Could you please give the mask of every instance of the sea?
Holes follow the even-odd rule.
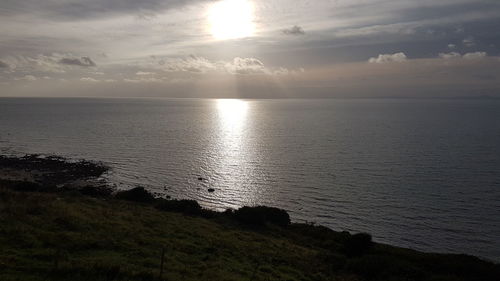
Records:
[[[371,233],[375,241],[424,251],[471,254],[500,263],[500,100],[482,99],[313,99],[247,100],[243,99],[79,98],[0,98],[0,153],[14,155],[29,153],[54,154],[75,159],[102,161],[113,169],[104,177],[119,190],[142,186],[161,196],[197,200],[203,207],[217,210],[236,209],[242,206],[266,205],[287,209],[293,221],[322,225],[337,231],[366,232]]]

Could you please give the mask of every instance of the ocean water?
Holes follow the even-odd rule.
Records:
[[[220,210],[248,205],[269,205],[287,209],[295,221],[312,222],[340,230],[371,233],[376,241],[427,251],[473,254],[500,262],[500,100],[337,99],[325,100],[232,100],[176,99],[26,99],[0,98],[0,151],[5,154],[34,153],[52,154],[103,161],[113,168],[106,177],[120,188],[142,185],[159,194],[198,200],[203,206]],[[216,192],[208,193],[207,188],[214,188]]]

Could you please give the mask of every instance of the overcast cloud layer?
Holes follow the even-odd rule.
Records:
[[[145,96],[270,98],[275,97],[472,97],[487,96],[500,97],[500,0],[332,0],[315,1],[303,0],[253,0],[255,33],[247,38],[224,40],[215,40],[209,30],[208,12],[214,1],[190,0],[107,0],[2,0],[0,4],[0,96]]]

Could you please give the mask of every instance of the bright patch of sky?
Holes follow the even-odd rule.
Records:
[[[363,91],[364,87],[384,93],[407,87],[421,87],[426,94],[455,96],[470,95],[498,94],[500,41],[498,30],[500,23],[500,2],[496,0],[326,0],[224,0],[220,1],[186,0],[148,0],[140,1],[118,0],[35,0],[0,2],[0,80],[3,90],[0,95],[44,95],[48,93],[67,96],[70,88],[76,94],[98,93],[104,95],[134,94],[142,86],[153,87],[152,94],[173,93],[177,96],[193,95],[199,87],[212,87],[214,95],[229,84],[238,83],[241,93],[235,95],[252,97],[264,87],[271,96],[384,96]],[[426,76],[439,70],[447,73]],[[410,95],[425,95],[415,90]],[[138,88],[131,90],[131,82]],[[357,85],[363,80],[363,88]]]

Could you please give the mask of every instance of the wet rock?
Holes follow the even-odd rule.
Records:
[[[210,188],[209,187],[208,192],[212,192],[210,193],[215,192],[215,189],[211,188]]]
[[[73,161],[57,156],[43,156],[35,154],[28,154],[21,157],[13,157],[0,155],[0,168],[6,168],[21,171],[28,171],[34,178],[35,182],[44,185],[58,186],[79,180],[97,179],[110,169],[102,163],[83,160]]]

